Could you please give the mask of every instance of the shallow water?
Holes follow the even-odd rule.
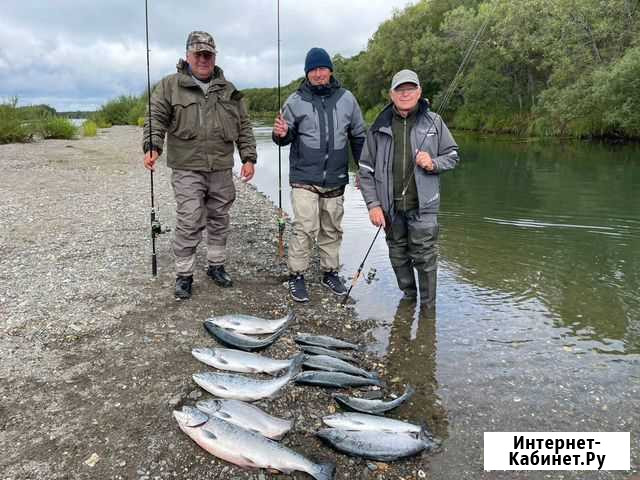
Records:
[[[407,382],[419,388],[411,403],[398,411],[400,417],[426,421],[444,441],[442,453],[431,458],[434,473],[465,476],[465,471],[482,472],[482,431],[638,431],[640,371],[640,148],[569,142],[524,143],[457,135],[463,164],[456,170],[443,175],[437,307],[435,314],[420,313],[413,304],[401,303],[382,233],[376,241],[353,293],[357,315],[376,321],[370,352],[384,358],[393,390],[400,393]],[[343,275],[350,278],[357,269],[377,229],[370,225],[363,200],[351,181],[345,195],[344,239],[342,247]],[[278,149],[270,140],[270,128],[256,128],[260,159],[254,184],[278,204]],[[283,206],[290,213],[288,178],[288,148],[282,148]],[[637,439],[632,433],[632,460],[638,456]],[[376,270],[370,282],[365,276],[372,268]]]

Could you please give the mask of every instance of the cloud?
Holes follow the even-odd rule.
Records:
[[[17,95],[21,104],[48,103],[58,110],[79,109],[95,109],[108,100],[123,94],[140,94],[146,87],[145,11],[143,1],[117,0],[96,3],[83,0],[57,0],[49,2],[30,0],[3,0],[3,15],[0,19],[0,100]],[[177,59],[184,55],[186,34],[192,30],[205,30],[213,33],[219,52],[217,62],[238,88],[275,86],[277,82],[277,25],[276,2],[261,0],[216,1],[194,0],[185,5],[171,0],[149,0],[150,61],[152,82],[174,71]],[[352,56],[362,50],[381,22],[390,17],[393,9],[403,7],[407,0],[378,0],[349,2],[328,0],[313,3],[284,0],[280,4],[281,77],[283,85],[303,74],[304,55],[310,47],[321,46],[332,55]]]

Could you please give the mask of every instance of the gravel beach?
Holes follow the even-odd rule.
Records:
[[[277,256],[276,208],[250,185],[237,181],[237,198],[232,211],[232,230],[227,268],[236,283],[232,289],[219,289],[206,277],[204,248],[199,249],[193,299],[180,303],[173,299],[174,275],[170,233],[158,239],[158,277],[151,277],[149,226],[149,176],[142,167],[139,127],[112,127],[91,138],[40,141],[27,145],[1,145],[0,260],[0,331],[0,477],[5,480],[30,479],[213,479],[270,478],[269,471],[244,470],[209,455],[179,430],[171,410],[211,396],[192,382],[191,374],[208,369],[192,357],[191,348],[216,345],[201,324],[209,316],[240,312],[272,318],[282,316],[292,307],[297,313],[296,323],[264,354],[287,359],[297,351],[292,335],[300,331],[328,334],[363,344],[370,326],[354,317],[352,308],[343,309],[319,283],[318,269],[311,274],[311,304],[292,306],[284,285],[285,265]],[[429,478],[429,452],[407,461],[385,464],[340,455],[316,439],[313,433],[322,426],[319,418],[336,410],[329,390],[288,384],[277,399],[257,403],[271,414],[296,420],[294,428],[281,442],[317,461],[336,461],[336,478]],[[168,178],[169,172],[162,161],[155,176],[156,202],[163,225],[173,226],[174,204]],[[362,366],[385,376],[382,365],[375,359],[361,356]],[[311,478],[304,474],[294,474],[292,478]]]

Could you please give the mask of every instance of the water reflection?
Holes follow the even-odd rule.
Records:
[[[441,400],[437,394],[438,387],[436,376],[436,315],[434,310],[420,309],[414,300],[399,299],[389,334],[389,343],[385,360],[388,380],[392,382],[398,391],[402,390],[401,385],[411,384],[417,391],[410,400],[395,411],[394,416],[407,419],[413,423],[425,422],[433,433],[440,438],[447,438],[447,416]]]

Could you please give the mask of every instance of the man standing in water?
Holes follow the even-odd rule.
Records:
[[[246,108],[241,100],[242,94],[224,77],[222,69],[215,65],[216,50],[213,37],[206,32],[194,31],[189,34],[186,44],[186,61],[180,59],[177,65],[177,72],[162,79],[155,88],[151,97],[152,152],[149,141],[149,116],[145,121],[143,140],[144,166],[153,171],[157,158],[161,155],[166,132],[167,136],[167,164],[172,170],[171,180],[176,202],[176,220],[174,247],[176,273],[175,296],[179,299],[191,298],[196,248],[202,238],[202,231],[207,228],[207,274],[219,287],[232,287],[232,281],[224,266],[226,258],[226,246],[230,222],[229,211],[235,199],[235,189],[232,175],[234,144],[237,145],[242,163],[241,176],[246,182],[252,178],[257,157],[255,140]]]
[[[337,274],[340,266],[339,253],[342,239],[343,195],[348,179],[348,149],[349,145],[356,163],[360,156],[365,137],[365,127],[360,108],[353,94],[342,87],[332,74],[333,64],[327,52],[320,48],[312,48],[307,54],[304,67],[306,78],[297,91],[288,98],[274,124],[273,141],[280,145],[290,145],[290,182],[292,189],[291,199],[294,213],[292,232],[288,253],[289,289],[293,300],[306,303],[309,299],[304,274],[308,267],[313,246],[316,241],[320,252],[320,266],[323,271],[322,284],[337,295],[344,296],[347,290]]]
[[[359,165],[361,191],[368,208],[370,220],[374,225],[385,228],[390,260],[399,286],[406,298],[416,298],[419,290],[421,304],[428,308],[435,308],[437,279],[437,250],[438,228],[437,215],[440,203],[439,174],[455,168],[459,162],[458,147],[442,118],[428,109],[428,102],[421,98],[422,93],[418,75],[410,70],[402,70],[393,77],[390,90],[391,103],[379,115],[369,130]],[[417,271],[417,284],[413,268]]]

